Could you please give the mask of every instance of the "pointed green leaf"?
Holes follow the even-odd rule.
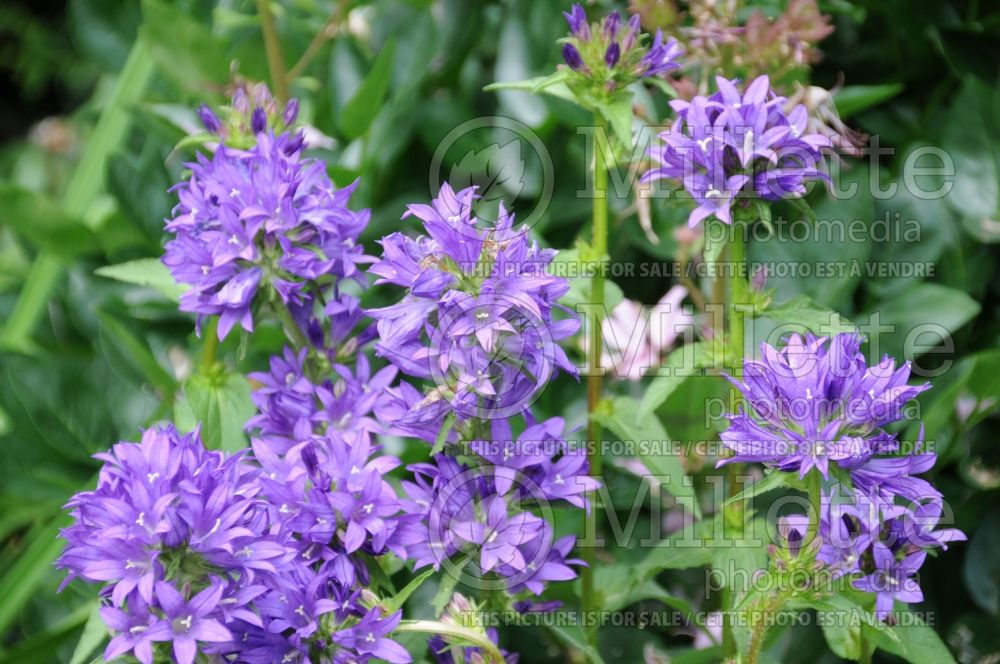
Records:
[[[123,282],[155,288],[172,301],[179,301],[180,296],[187,290],[187,286],[177,283],[167,268],[159,258],[144,258],[99,268],[95,271],[97,275]]]
[[[390,38],[383,46],[371,69],[351,99],[347,101],[339,116],[339,125],[344,134],[352,140],[365,134],[376,117],[388,90],[392,73],[392,66],[395,49],[395,40]]]

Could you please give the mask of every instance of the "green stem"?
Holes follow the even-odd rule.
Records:
[[[275,97],[279,103],[284,103],[289,99],[288,76],[280,43],[272,14],[267,0],[257,0],[256,4],[261,21],[261,25],[269,71]]]
[[[600,402],[602,390],[602,376],[600,372],[602,349],[602,324],[604,316],[604,302],[605,278],[603,268],[594,271],[591,283],[591,290],[595,313],[587,350],[590,373],[587,378],[588,430],[588,461],[590,474],[597,477],[602,476],[602,461],[600,445],[601,427],[593,416]],[[593,210],[592,249],[602,268],[607,253],[608,235],[608,209],[607,188],[608,174],[604,151],[601,141],[607,138],[607,124],[599,113],[595,119],[596,130],[594,141],[595,154],[592,178]],[[594,589],[595,547],[591,546],[583,549],[584,560],[589,564],[582,570],[582,602],[585,611],[591,612],[599,609]],[[594,505],[585,513],[586,533],[597,533],[599,507],[595,495]],[[597,634],[596,628],[592,628],[588,635],[592,644],[596,646]]]
[[[481,649],[488,657],[487,661],[496,664],[501,664],[505,661],[498,648],[486,635],[467,627],[441,621],[423,620],[404,620],[395,628],[394,633],[411,632],[440,635],[441,636],[457,638]]]
[[[276,299],[272,302],[274,311],[276,316],[281,323],[287,339],[291,342],[294,348],[298,350],[311,347],[311,345],[285,305]]]
[[[861,634],[859,664],[871,664],[872,662],[873,650],[865,637],[863,630]]]
[[[777,595],[768,603],[764,607],[758,620],[752,627],[745,664],[757,664],[771,621],[769,618],[769,614],[779,611],[785,603],[785,598],[781,595]]]
[[[814,541],[818,533],[818,528],[820,519],[821,487],[821,478],[818,468],[812,468],[807,475],[810,512],[808,529],[804,544],[808,546]]]
[[[726,277],[728,285],[729,333],[729,348],[731,357],[734,361],[732,369],[735,375],[741,373],[742,363],[745,348],[744,343],[744,309],[749,304],[747,293],[747,281],[743,276],[743,270],[746,264],[746,248],[742,225],[737,222],[732,227],[732,237],[728,247],[728,266]]]
[[[724,359],[722,364],[737,380],[742,374],[742,360],[744,352],[744,306],[747,301],[746,281],[742,274],[746,261],[745,239],[738,218],[732,226],[730,240],[716,267],[723,287],[726,294],[725,319],[726,327]],[[735,657],[737,647],[734,636],[733,616],[729,614],[732,601],[732,594],[727,587],[722,595],[724,615],[723,624],[723,649],[725,658]],[[723,526],[742,533],[744,518],[744,505],[741,501],[726,505],[723,509]],[[726,470],[728,495],[734,495],[740,492],[739,478],[742,474],[742,464],[729,464]],[[730,410],[735,413],[739,404],[739,392],[734,388],[730,389]]]
[[[211,317],[205,327],[203,332],[204,342],[202,357],[202,366],[203,370],[208,370],[216,364],[219,341],[217,332],[218,322],[218,317]]]

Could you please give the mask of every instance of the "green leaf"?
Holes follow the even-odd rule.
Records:
[[[612,102],[599,104],[597,109],[610,125],[613,133],[628,150],[632,148],[632,121],[633,117],[631,92],[617,96]]]
[[[841,619],[841,614],[837,612],[820,610],[816,619],[820,625],[827,643],[834,654],[844,659],[856,661],[860,658],[862,645],[862,630],[860,625]]]
[[[997,161],[998,137],[989,128],[989,117],[995,112],[988,99],[989,91],[980,81],[970,76],[955,99],[944,123],[943,147],[954,161],[954,184],[948,196],[949,204],[961,214],[974,220],[985,219],[995,220],[1000,206],[1000,168]]]
[[[141,377],[158,389],[169,401],[177,389],[177,382],[172,375],[163,368],[153,355],[145,341],[139,337],[123,323],[108,313],[98,310],[97,315],[100,321],[101,340],[107,354],[114,353],[121,356],[138,371]]]
[[[995,615],[1000,609],[1000,556],[996,555],[1000,548],[1000,518],[995,512],[986,516],[979,524],[968,545],[963,570],[966,585],[975,603],[988,613]]]
[[[77,607],[69,614],[46,625],[45,629],[30,636],[18,642],[9,650],[0,653],[0,664],[47,664],[54,661],[59,661],[58,652],[64,645],[68,645],[81,627],[86,623],[91,613],[91,604],[87,603]]]
[[[638,416],[639,404],[633,397],[620,396],[609,402],[604,402],[592,416],[603,426],[609,429],[622,440],[635,444],[640,459],[650,473],[658,478],[666,489],[675,496],[690,498],[690,503],[694,508],[697,517],[701,517],[692,482],[688,476],[679,457],[671,454],[661,454],[662,449],[670,447],[670,439],[662,424],[654,413],[650,413],[643,417]]]
[[[546,76],[541,76],[519,81],[501,82],[495,82],[484,87],[484,91],[516,90],[547,94],[579,103],[579,101],[565,83],[569,73],[562,69]]]
[[[100,615],[100,606],[96,603],[91,611],[86,624],[70,660],[69,664],[85,664],[91,660],[95,653],[108,637],[109,633]]]
[[[187,286],[179,284],[173,278],[168,269],[159,258],[144,258],[99,268],[95,271],[97,275],[123,282],[154,288],[171,300],[177,302],[182,294],[187,290]]]
[[[434,569],[430,568],[419,575],[412,580],[394,596],[383,601],[382,604],[386,611],[391,613],[401,609],[409,597],[429,578],[435,573]]]
[[[209,27],[199,21],[191,14],[178,7],[159,0],[142,0],[143,24],[140,29],[140,35],[149,43],[152,56],[159,66],[159,70],[173,77],[182,85],[189,88],[202,88],[206,82],[220,84],[228,81],[230,60],[210,31]]]
[[[219,376],[198,373],[191,377],[184,385],[184,396],[175,407],[176,425],[184,431],[192,431],[196,425],[201,424],[201,438],[208,449],[222,449],[228,452],[236,452],[247,447],[248,441],[243,427],[256,411],[250,396],[250,387],[246,378],[238,373]]]
[[[955,664],[955,659],[936,632],[924,623],[917,613],[904,613],[898,625],[894,627],[876,631],[877,645],[887,651],[901,657],[912,664]],[[893,636],[886,639],[887,633]]]
[[[592,281],[590,271],[600,257],[585,257],[581,254],[593,253],[589,247],[579,245],[571,249],[560,250],[553,261],[553,268],[556,274],[563,274],[568,276],[570,284],[570,291],[560,299],[560,303],[565,306],[580,311],[578,305],[595,302],[591,295]],[[621,288],[611,280],[607,280],[604,285],[605,289],[605,307],[607,311],[613,310],[624,298]]]
[[[586,661],[590,664],[604,664],[604,660],[600,656],[599,652],[588,643],[586,636],[581,628],[573,626],[568,626],[553,624],[548,626],[554,636],[564,644],[584,655]]]
[[[68,515],[61,514],[49,522],[35,526],[27,534],[25,539],[26,545],[22,552],[6,570],[0,580],[0,633],[4,633],[21,614],[24,606],[34,595],[37,587],[43,578],[51,569],[52,564],[62,551],[64,542],[58,537],[60,529],[69,523]]]
[[[769,470],[763,479],[753,484],[725,501],[726,505],[738,502],[742,502],[776,489],[793,486],[790,481],[790,474],[779,470]]]
[[[781,325],[795,326],[820,335],[831,335],[843,332],[856,332],[856,327],[837,312],[819,306],[807,295],[801,294],[783,303],[769,306],[761,315],[771,319]]]
[[[663,540],[648,550],[646,557],[634,565],[636,577],[640,579],[649,578],[666,569],[686,569],[705,566],[713,561],[714,550],[705,542],[715,530],[722,527],[721,514],[713,519],[697,522],[690,532],[682,532]]]
[[[0,187],[0,223],[16,232],[34,245],[64,260],[73,259],[81,255],[98,251],[100,247],[96,234],[78,218],[67,213],[51,199],[8,182],[1,182]]]
[[[440,575],[438,589],[431,602],[435,615],[440,616],[443,612],[445,608],[451,600],[463,569],[471,560],[466,557],[450,568],[445,568],[444,573]]]
[[[879,314],[879,324],[891,328],[879,337],[880,346],[876,349],[879,354],[887,353],[895,357],[915,357],[942,344],[945,339],[971,320],[980,312],[982,306],[963,291],[934,283],[922,283],[880,304],[872,311]]]
[[[395,49],[395,40],[390,38],[383,46],[370,71],[353,96],[344,106],[339,117],[339,128],[350,139],[358,138],[366,133],[377,115],[388,90],[392,72],[392,65]]]
[[[841,118],[845,119],[860,112],[877,105],[898,95],[903,89],[903,85],[899,83],[876,85],[852,85],[841,88],[834,96],[837,112]]]
[[[673,350],[661,369],[664,373],[655,377],[645,391],[637,413],[638,421],[645,421],[687,378],[700,372],[699,370],[712,367],[714,363],[712,344],[705,342],[696,342]]]
[[[101,190],[108,157],[122,143],[130,128],[130,107],[143,93],[153,71],[153,64],[145,41],[141,38],[134,43],[108,102],[102,111],[99,121],[91,134],[62,199],[62,209],[74,212],[87,209]],[[0,346],[24,350],[29,347],[32,330],[45,308],[62,272],[62,267],[56,255],[45,252],[37,257],[26,282],[0,336]]]

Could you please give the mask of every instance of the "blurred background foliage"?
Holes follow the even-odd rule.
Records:
[[[258,9],[247,0],[68,0],[34,0],[0,5],[0,321],[0,662],[89,662],[104,632],[92,619],[93,590],[73,584],[60,595],[51,562],[59,550],[60,507],[73,492],[92,484],[97,465],[90,455],[160,419],[169,418],[183,391],[221,445],[240,447],[247,406],[245,372],[262,367],[281,339],[266,330],[245,348],[234,334],[223,347],[234,375],[224,389],[202,393],[188,384],[200,343],[151,263],[132,263],[130,278],[147,286],[123,284],[96,273],[104,266],[159,256],[172,197],[168,192],[197,146],[183,140],[197,129],[196,104],[222,104],[233,80],[269,80]],[[934,477],[971,541],[927,564],[923,584],[940,633],[960,663],[1000,660],[1000,555],[1000,418],[1000,330],[997,243],[1000,239],[1000,6],[975,0],[821,0],[818,5],[834,26],[811,73],[811,83],[827,89],[846,84],[836,99],[844,121],[897,151],[872,160],[846,159],[846,180],[898,183],[908,151],[920,145],[942,145],[955,160],[955,187],[942,200],[920,201],[902,191],[883,199],[867,193],[839,200],[816,191],[812,201],[820,219],[915,221],[920,241],[871,233],[857,242],[755,243],[750,256],[759,261],[847,260],[933,263],[932,277],[770,279],[781,302],[804,290],[818,304],[860,321],[873,312],[903,330],[931,321],[949,330],[954,348],[926,363],[952,362],[920,401],[928,437],[942,454]],[[290,86],[338,185],[362,178],[354,203],[374,211],[363,241],[374,252],[377,238],[399,227],[405,203],[429,199],[428,172],[435,150],[450,130],[469,119],[493,114],[515,118],[539,134],[551,154],[556,174],[554,198],[536,229],[543,243],[568,248],[587,225],[589,201],[575,196],[585,183],[585,145],[575,128],[589,118],[567,102],[515,92],[484,93],[483,85],[547,74],[559,59],[556,39],[565,33],[561,1],[285,0],[271,3],[284,61],[295,75]],[[639,534],[607,552],[597,578],[608,608],[641,605],[649,609],[712,610],[718,598],[703,598],[704,571],[666,572],[638,546]],[[689,629],[609,627],[602,632],[601,651],[607,661],[635,662],[659,652],[683,652],[671,662],[718,661],[718,649]],[[652,242],[628,200],[615,200],[614,262],[674,261],[679,247],[673,232],[684,213],[661,201],[651,207]],[[675,441],[711,440],[715,433],[702,414],[705,399],[721,394],[721,380],[695,380],[666,400],[657,413]],[[568,631],[526,628],[505,633],[503,643],[527,661],[564,661],[563,644],[577,637]],[[779,638],[783,662],[833,662],[818,626],[789,631]],[[663,26],[669,32],[691,20],[687,3],[635,0],[649,27]],[[668,278],[616,278],[624,296],[652,304],[673,285]],[[541,409],[583,421],[582,389],[548,391]],[[625,519],[638,487],[637,478],[612,464],[608,482]],[[527,202],[542,191],[542,170],[527,162],[509,194]],[[637,100],[651,123],[667,116],[667,97],[655,90]],[[739,15],[778,16],[787,3],[766,0],[741,4]],[[489,134],[464,136],[459,153],[486,151],[494,141]],[[880,351],[904,355],[902,335],[888,335]],[[630,566],[641,560],[648,577],[636,586]],[[415,460],[424,452],[401,448],[404,458]],[[688,472],[699,473],[698,459],[688,459]],[[790,221],[796,210],[778,209]]]

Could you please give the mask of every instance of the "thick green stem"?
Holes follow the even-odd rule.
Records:
[[[589,336],[587,349],[589,374],[587,378],[588,428],[588,461],[590,474],[599,478],[602,474],[602,461],[600,445],[601,428],[593,416],[601,399],[602,387],[601,363],[602,349],[602,324],[604,317],[604,302],[605,278],[603,266],[607,252],[608,234],[607,166],[602,142],[607,138],[606,123],[599,114],[596,119],[594,166],[592,177],[593,213],[592,249],[601,266],[595,271],[591,281],[591,291],[595,314]],[[594,589],[594,572],[595,554],[594,545],[583,550],[584,558],[588,565],[582,571],[582,602],[585,611],[591,612],[599,609]],[[586,534],[596,534],[599,510],[596,494],[593,504],[586,514]],[[593,628],[589,634],[591,642],[596,644],[597,632]]]
[[[873,649],[865,637],[864,633],[862,631],[860,643],[860,651],[859,664],[872,664]]]
[[[785,598],[783,595],[777,595],[769,602],[765,604],[757,621],[752,628],[745,664],[757,664],[769,627],[772,622],[770,614],[778,611],[784,606]]]
[[[485,661],[491,664],[503,664],[505,660],[497,647],[485,634],[467,627],[442,621],[420,620],[404,620],[394,629],[394,633],[413,632],[436,635],[461,640],[479,648],[486,656]]]
[[[729,336],[729,355],[735,361],[731,369],[735,375],[741,373],[744,350],[744,309],[748,305],[747,282],[743,275],[746,263],[746,250],[742,224],[736,223],[732,228],[732,237],[728,247],[728,264],[726,278],[728,282]]]
[[[281,47],[276,28],[273,15],[268,4],[269,0],[256,0],[257,7],[261,22],[261,26],[270,76],[274,94],[279,103],[284,103],[289,99],[288,76]]]
[[[218,332],[217,334],[218,321],[218,317],[211,317],[205,327],[203,333],[204,343],[202,357],[202,369],[206,371],[214,366],[217,360],[217,353],[219,345]]]
[[[747,290],[743,272],[746,261],[746,250],[743,229],[738,219],[730,229],[731,234],[724,256],[720,256],[717,266],[718,279],[723,283],[727,301],[725,306],[726,340],[723,365],[735,379],[742,376],[742,360],[744,352],[744,306],[747,302]],[[730,613],[732,600],[732,594],[727,587],[723,594],[723,609],[726,613],[723,620],[723,648],[725,657],[735,657],[736,645],[733,633],[733,617]],[[744,518],[744,506],[742,502],[734,502],[723,507],[723,526],[742,534]],[[739,480],[742,473],[742,464],[728,464],[726,471],[728,495],[734,495],[742,491]],[[739,392],[733,387],[730,392],[730,412],[736,412],[739,404]]]

